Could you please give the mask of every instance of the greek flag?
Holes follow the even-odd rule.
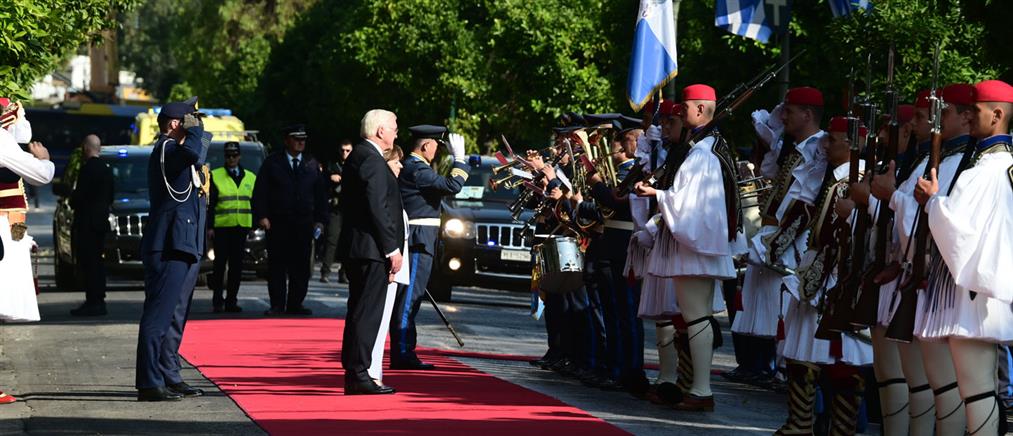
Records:
[[[715,26],[726,30],[731,33],[753,39],[766,44],[774,30],[768,21],[765,10],[764,0],[718,0],[716,5]]]
[[[627,87],[627,98],[633,110],[638,111],[649,101],[656,92],[674,78],[678,73],[676,43],[676,33],[673,10],[671,0],[641,0],[635,31],[635,35]]]
[[[836,18],[849,15],[852,13],[860,10],[865,11],[872,8],[871,0],[828,0],[833,16]]]

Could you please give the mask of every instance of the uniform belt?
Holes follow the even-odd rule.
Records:
[[[614,220],[606,220],[604,224],[605,227],[614,229],[631,231],[635,231],[634,223],[630,221]]]
[[[422,226],[429,226],[438,227],[442,224],[440,218],[417,218],[415,219],[410,219],[408,222],[409,225]]]

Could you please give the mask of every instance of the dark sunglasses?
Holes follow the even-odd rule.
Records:
[[[229,158],[238,157],[241,155],[238,153],[228,153],[224,155],[226,156],[224,157]]]

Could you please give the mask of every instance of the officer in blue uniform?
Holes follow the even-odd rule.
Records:
[[[145,273],[145,299],[139,330],[135,382],[139,401],[174,401],[186,397],[201,396],[203,392],[186,384],[180,374],[180,359],[178,352],[199,270],[199,263],[205,251],[205,232],[208,180],[203,168],[211,135],[205,132],[197,110],[197,102],[195,97],[183,102],[175,102],[164,105],[158,116],[159,134],[149,160],[148,185],[150,204],[149,220],[141,240],[141,250]]]
[[[442,126],[420,125],[409,128],[414,139],[412,152],[403,162],[403,168],[399,177],[399,186],[405,211],[409,219],[409,259],[410,283],[398,287],[390,329],[391,346],[390,369],[412,369],[419,370],[432,369],[433,365],[421,362],[415,352],[417,337],[415,319],[429,281],[440,224],[440,208],[443,197],[460,192],[469,175],[470,168],[466,162],[463,137],[456,134],[447,135],[448,129]],[[431,166],[441,143],[446,145],[454,159],[453,167],[449,176],[441,176]]]

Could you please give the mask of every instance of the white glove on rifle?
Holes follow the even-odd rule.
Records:
[[[465,162],[465,142],[462,135],[454,133],[450,133],[448,136],[448,148],[452,155],[455,161],[461,162]]]
[[[652,237],[657,235],[660,229],[659,225],[663,219],[661,214],[656,214],[649,219],[645,224],[645,227],[647,231]]]

